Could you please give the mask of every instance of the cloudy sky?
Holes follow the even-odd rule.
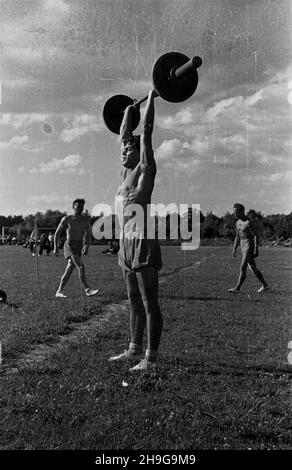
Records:
[[[151,87],[152,68],[159,56],[169,51],[179,51],[190,57],[197,55],[202,56],[203,64],[198,70],[199,84],[194,95],[186,101],[175,104],[156,99],[156,124],[153,138],[158,170],[152,202],[200,204],[204,212],[211,210],[218,215],[224,214],[237,201],[266,214],[290,212],[292,175],[291,152],[292,69],[291,54],[292,9],[290,0],[53,0],[1,0],[1,72],[0,137],[0,214],[26,214],[49,209],[70,210],[72,199],[85,196],[89,212],[99,203],[114,204],[114,197],[120,178],[119,146],[116,136],[105,127],[102,118],[103,105],[110,96],[120,93],[139,98],[145,96]]]

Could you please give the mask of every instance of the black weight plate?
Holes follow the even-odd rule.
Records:
[[[115,95],[108,99],[104,106],[103,111],[103,118],[105,123],[109,130],[117,134],[121,133],[120,132],[120,127],[123,119],[124,111],[126,107],[134,103],[133,99],[125,95]],[[140,113],[138,109],[133,114],[132,130],[136,129],[140,121]]]
[[[180,102],[185,100],[192,96],[196,89],[198,84],[198,75],[195,66],[191,72],[179,79],[170,79],[171,70],[178,68],[186,63],[190,59],[186,56],[178,52],[171,52],[163,55],[158,59],[154,66],[152,76],[155,89],[164,100],[171,102]]]
[[[6,303],[7,297],[6,293],[2,290],[0,290],[0,303]]]

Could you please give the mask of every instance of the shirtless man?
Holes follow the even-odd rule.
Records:
[[[242,285],[246,277],[247,265],[263,285],[256,292],[263,292],[269,290],[269,288],[262,274],[256,265],[254,258],[258,257],[258,242],[257,237],[253,230],[250,222],[248,218],[245,214],[245,209],[242,204],[236,203],[233,207],[233,211],[237,219],[236,226],[236,235],[234,243],[232,255],[236,258],[236,251],[239,241],[240,241],[241,250],[243,255],[241,265],[239,278],[236,287],[228,290],[228,292],[236,293],[239,292]]]
[[[63,290],[76,266],[77,266],[79,278],[85,290],[85,294],[88,296],[92,296],[97,294],[100,290],[91,290],[88,285],[85,274],[85,268],[80,255],[87,255],[89,246],[91,241],[91,226],[89,217],[83,213],[85,203],[85,199],[76,199],[73,203],[73,209],[74,215],[67,216],[63,217],[55,233],[54,242],[54,253],[57,257],[59,253],[59,238],[62,231],[66,229],[66,240],[64,246],[64,255],[68,262],[66,269],[61,279],[59,287],[55,295],[56,297],[67,298],[63,291]],[[86,232],[86,238],[84,246],[83,244],[83,238]]]
[[[135,104],[126,108],[120,130],[121,140],[122,181],[117,193],[117,199],[121,204],[121,210],[119,216],[121,228],[119,261],[126,284],[128,297],[130,305],[130,334],[131,338],[129,348],[122,353],[109,359],[110,362],[127,361],[139,361],[130,371],[146,370],[153,367],[157,357],[163,322],[158,300],[158,271],[162,266],[159,242],[155,239],[148,239],[144,229],[140,230],[139,226],[127,231],[127,222],[132,218],[126,214],[126,208],[133,204],[140,205],[145,217],[150,205],[156,171],[156,166],[152,146],[152,137],[154,118],[154,99],[157,95],[155,91],[151,90],[148,95],[143,126],[142,136],[133,136],[132,129],[132,115],[135,111]],[[144,356],[142,343],[145,326],[147,333],[147,348]]]

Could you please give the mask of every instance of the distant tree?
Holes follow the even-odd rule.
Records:
[[[56,228],[59,224],[62,218],[67,213],[63,213],[58,210],[48,210],[45,214],[38,212],[35,214],[30,214],[25,217],[21,227],[25,230],[32,230],[35,223],[39,226],[37,227],[52,229]]]
[[[277,221],[275,224],[275,231],[278,238],[283,237],[284,239],[289,238],[290,235],[291,237],[291,233],[289,230],[289,225],[287,220],[286,219],[285,215],[281,214],[281,216],[280,214]]]
[[[253,209],[251,209],[247,212],[247,216],[250,220],[251,221],[254,228],[254,229],[259,237],[262,237],[263,233],[264,226],[263,222],[264,216],[260,213],[262,212],[258,212]]]
[[[34,215],[30,214],[25,217],[23,222],[22,225],[23,229],[27,231],[32,231],[34,226],[35,219]]]
[[[230,212],[226,212],[222,219],[222,222],[220,230],[220,237],[222,237],[229,240],[233,240],[235,238],[236,230],[236,220],[234,215],[229,213]]]
[[[201,238],[215,238],[219,236],[220,232],[220,227],[222,223],[222,219],[218,217],[210,211],[211,212],[208,212],[203,223],[201,227]]]
[[[23,222],[23,216],[19,215],[11,216],[13,215],[3,216],[0,215],[0,227],[12,227],[13,225],[17,225]]]
[[[61,220],[66,214],[66,212],[61,212],[58,210],[49,210],[43,215],[41,223],[44,224],[41,226],[48,228],[56,228],[59,224]]]
[[[39,212],[25,216],[19,215],[10,215],[6,216],[0,215],[0,227],[6,227],[10,228],[9,233],[25,235],[29,234],[33,229],[35,222],[42,228],[53,229],[57,227],[61,219],[67,214],[56,210],[49,209],[45,213]],[[258,235],[266,240],[275,240],[281,238],[292,238],[292,212],[288,214],[273,214],[265,216],[260,212],[250,209],[246,214],[252,222]],[[214,238],[219,237],[228,240],[234,239],[235,233],[235,219],[233,215],[228,212],[221,218],[209,211],[205,216],[200,210],[200,234],[201,238]],[[174,217],[177,225],[177,214],[168,214],[162,217],[156,216],[156,234],[158,231],[158,221],[162,226],[166,226],[166,237],[170,239],[170,228],[174,223],[172,219]],[[190,207],[188,211],[183,217],[183,219],[187,218],[189,231],[190,231],[193,218],[192,210]],[[115,225],[119,227],[117,217],[113,215],[112,220],[113,236],[115,233]],[[99,217],[90,217],[92,225],[101,215],[100,213]],[[197,220],[197,212],[194,219]],[[178,220],[179,227],[181,221]]]
[[[264,217],[263,222],[263,230],[262,235],[265,240],[273,240],[275,237],[275,228],[273,224],[273,221],[269,215],[268,217]]]

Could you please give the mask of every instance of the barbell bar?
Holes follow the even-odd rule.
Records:
[[[197,56],[190,59],[182,53],[176,52],[170,52],[161,56],[154,65],[152,75],[152,79],[155,90],[160,97],[170,102],[181,102],[192,96],[196,89],[198,84],[198,78],[197,69],[202,65],[202,59]],[[140,112],[138,106],[148,99],[148,95],[138,101],[136,101],[125,95],[114,95],[105,103],[103,111],[103,118],[106,125],[112,132],[119,134],[124,112],[127,106],[134,105],[136,111],[133,115],[132,120],[132,130],[136,129],[140,121]]]

